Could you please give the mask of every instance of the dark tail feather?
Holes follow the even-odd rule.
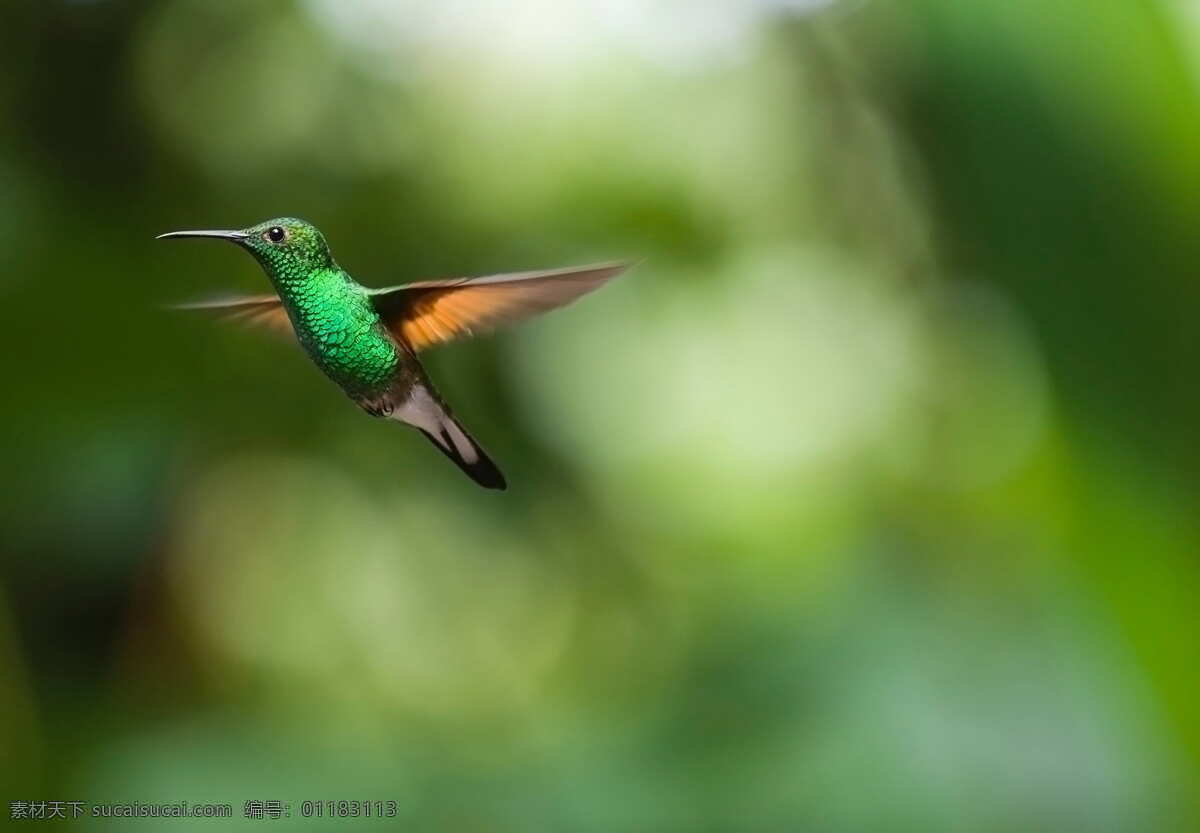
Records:
[[[507,484],[502,474],[479,445],[455,419],[427,382],[423,381],[413,385],[405,392],[401,404],[392,411],[392,418],[417,428],[442,452],[477,483],[486,488],[504,490]]]
[[[483,488],[505,490],[508,486],[502,473],[479,445],[454,418],[445,413],[441,429],[436,434],[419,426],[418,428],[429,440],[464,472]]]

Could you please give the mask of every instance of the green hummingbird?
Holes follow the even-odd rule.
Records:
[[[626,270],[630,263],[610,263],[562,269],[429,281],[378,289],[365,288],[337,264],[322,233],[313,224],[294,218],[276,218],[242,230],[176,231],[157,238],[211,237],[231,241],[251,253],[271,281],[276,294],[235,297],[178,305],[182,308],[211,310],[228,317],[293,333],[314,363],[366,413],[413,426],[482,487],[505,490],[504,475],[456,418],[431,383],[417,356],[426,348],[564,306]]]

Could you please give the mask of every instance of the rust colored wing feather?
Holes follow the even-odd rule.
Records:
[[[415,351],[489,330],[500,325],[516,322],[565,305],[600,286],[630,268],[630,263],[609,263],[563,269],[494,275],[486,277],[423,282],[373,291],[372,296],[377,310],[394,336]]]
[[[253,326],[260,326],[284,334],[292,334],[293,328],[279,297],[275,295],[260,295],[256,296],[232,296],[172,305],[171,309],[206,311],[223,320],[231,321]]]

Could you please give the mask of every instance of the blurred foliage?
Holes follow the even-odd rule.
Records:
[[[14,0],[0,9],[0,312],[9,387],[0,444],[7,474],[0,513],[0,772],[5,800],[232,802],[235,821],[140,822],[153,828],[246,826],[240,803],[257,799],[305,799],[395,799],[404,830],[1176,831],[1200,827],[1199,450],[1195,264],[1200,262],[1200,17],[1184,3],[1003,0],[818,0],[434,1]],[[175,228],[241,226],[283,213],[316,221],[348,269],[369,285],[642,256],[637,271],[567,310],[519,329],[430,354],[430,373],[509,475],[510,493],[481,493],[414,434],[364,418],[286,342],[160,311],[159,303],[219,291],[263,291],[251,259],[217,244],[154,244],[153,235]],[[304,830],[340,830],[367,823],[304,819]]]

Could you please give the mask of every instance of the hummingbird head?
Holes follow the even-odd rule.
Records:
[[[315,270],[332,267],[334,263],[330,249],[322,233],[312,224],[296,218],[275,218],[241,230],[178,231],[160,235],[159,239],[190,237],[210,237],[229,240],[248,250],[270,276],[283,280],[302,280]]]

